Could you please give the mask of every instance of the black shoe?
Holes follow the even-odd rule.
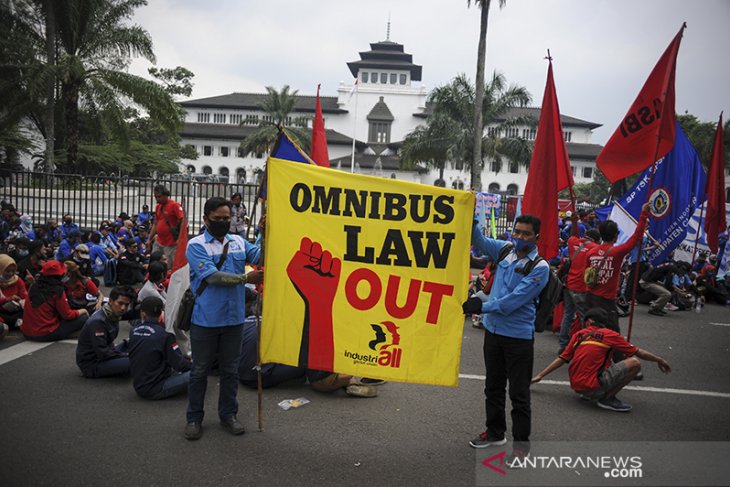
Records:
[[[657,316],[665,316],[667,313],[665,311],[658,309],[651,308],[648,312],[649,314]]]
[[[184,431],[184,435],[186,439],[191,440],[197,440],[201,438],[202,434],[202,424],[199,422],[189,422],[186,426]]]
[[[241,435],[245,433],[245,429],[243,425],[237,420],[236,416],[232,416],[226,419],[221,419],[221,425],[226,429],[233,435]]]
[[[639,371],[641,372],[638,372],[636,376],[635,376],[633,380],[638,381],[639,381],[643,380],[644,376],[643,377],[643,372]]]

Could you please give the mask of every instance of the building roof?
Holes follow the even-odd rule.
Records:
[[[191,100],[180,102],[180,105],[185,108],[237,109],[242,110],[261,110],[261,105],[268,96],[268,94],[258,93],[235,93]],[[296,95],[296,101],[293,111],[303,113],[314,113],[316,100],[316,96],[304,95]],[[320,97],[323,113],[347,113],[347,110],[340,109],[337,103],[337,97],[322,96]]]
[[[411,80],[419,82],[422,78],[422,66],[412,63],[412,55],[404,52],[404,46],[401,44],[387,40],[369,44],[372,50],[360,52],[360,60],[347,63],[348,66],[353,76],[357,77],[360,69],[379,69],[400,70],[409,71],[411,75]]]
[[[378,159],[380,159],[383,171],[408,171],[400,169],[400,158],[394,155],[390,155],[356,154],[355,159],[356,164],[359,164],[360,169],[365,169],[372,170],[375,166]],[[339,164],[341,169],[351,169],[351,154],[330,160],[331,167],[335,167]],[[427,168],[420,166],[416,166],[414,170],[421,173],[428,172]]]
[[[392,113],[384,101],[384,97],[380,96],[378,101],[373,107],[367,116],[367,120],[384,121],[392,121],[395,119]]]
[[[185,123],[180,135],[184,138],[206,139],[229,140],[239,142],[243,141],[246,136],[254,132],[259,127],[253,126],[246,126],[226,124],[200,123]],[[353,139],[341,133],[330,129],[326,129],[327,143],[335,145],[351,145]],[[365,148],[367,144],[356,140],[356,147],[361,148]]]
[[[603,146],[599,144],[573,143],[568,142],[566,145],[570,159],[586,159],[594,161],[603,148]]]
[[[533,119],[536,124],[539,120],[541,108],[535,107],[516,107],[508,110],[503,117],[496,119],[496,121],[501,122],[511,118],[522,117],[527,117]],[[561,121],[564,127],[584,127],[592,130],[603,125],[592,122],[561,114]],[[427,102],[424,111],[411,114],[415,117],[422,118],[427,118],[433,111],[433,103]]]

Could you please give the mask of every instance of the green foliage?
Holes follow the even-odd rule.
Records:
[[[599,169],[595,167],[593,181],[589,183],[574,184],[573,188],[574,194],[577,202],[586,202],[594,204],[601,204],[609,195],[611,187],[610,183]],[[559,198],[564,199],[570,199],[570,194],[568,189],[559,192]]]
[[[474,86],[465,75],[461,73],[448,84],[437,88],[429,95],[429,103],[434,108],[425,127],[419,127],[406,137],[401,152],[402,168],[411,168],[418,162],[423,162],[431,167],[438,168],[442,174],[446,161],[451,161],[456,168],[470,168],[473,143],[475,92]],[[495,124],[497,120],[506,120],[497,125],[498,131],[525,121],[521,119],[505,119],[509,108],[527,106],[531,101],[531,97],[526,88],[514,85],[508,86],[504,76],[495,72],[491,80],[486,84],[482,107],[482,114],[485,125]],[[487,157],[501,163],[504,156],[527,167],[531,156],[531,144],[520,138],[501,137],[495,134],[482,136],[481,156],[479,171],[483,170],[483,158]]]
[[[126,147],[118,144],[89,145],[85,144],[79,145],[78,161],[85,167],[92,168],[94,172],[103,172],[143,176],[148,176],[154,171],[161,173],[179,173],[179,167],[178,163],[180,155],[179,148],[166,145],[151,145],[136,141],[130,141]],[[71,168],[63,168],[69,172],[76,172]],[[59,156],[65,156],[64,152],[60,151]]]
[[[683,131],[697,152],[704,166],[708,168],[710,164],[712,151],[717,125],[717,121],[707,122],[701,122],[696,116],[685,113],[685,114],[676,116]],[[723,142],[725,155],[724,156],[726,166],[730,166],[730,134],[727,133],[730,128],[730,119],[724,123],[724,138]]]
[[[195,75],[189,70],[181,66],[173,68],[158,68],[154,67],[148,68],[148,72],[164,86],[164,90],[171,96],[182,95],[187,97],[191,96],[193,86],[192,79]]]
[[[245,155],[269,152],[274,144],[280,128],[286,128],[288,134],[305,152],[309,152],[311,144],[311,134],[308,130],[301,128],[303,116],[292,119],[289,115],[294,109],[297,99],[298,90],[290,91],[290,86],[286,85],[279,91],[270,86],[266,86],[267,96],[259,106],[266,114],[255,131],[245,137],[240,146]],[[287,122],[291,123],[288,127]]]

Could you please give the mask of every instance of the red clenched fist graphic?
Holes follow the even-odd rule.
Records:
[[[333,326],[332,317],[334,300],[338,287],[341,270],[341,260],[322,248],[320,244],[304,236],[299,249],[293,256],[287,268],[287,274],[305,303],[306,308],[299,360],[299,366],[311,369],[332,371],[334,356]]]

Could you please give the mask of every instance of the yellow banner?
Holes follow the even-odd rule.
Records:
[[[474,212],[474,197],[472,193],[362,175],[270,158],[268,164],[267,229],[265,243],[265,284],[261,346],[262,363],[274,362],[359,376],[437,385],[457,386],[464,316],[460,306],[467,297],[471,224]]]

